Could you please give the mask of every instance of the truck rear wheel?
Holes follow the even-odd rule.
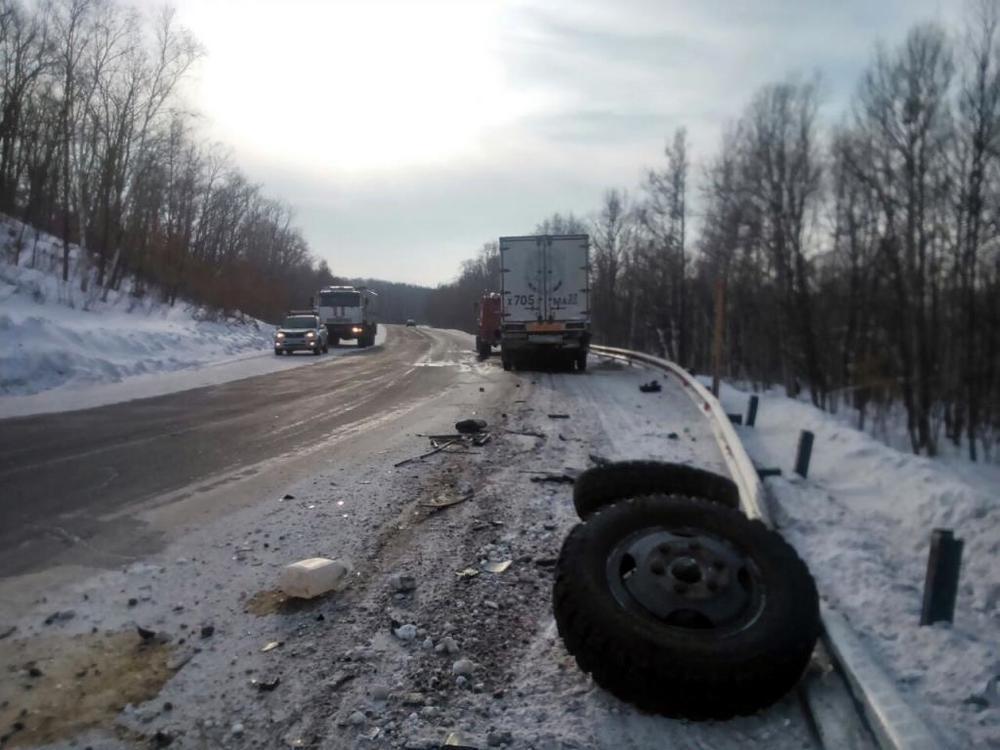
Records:
[[[510,371],[512,368],[512,363],[509,355],[501,351],[501,362],[502,366],[505,371]]]
[[[588,352],[585,348],[576,355],[576,369],[581,372],[586,371],[587,367],[588,356]]]

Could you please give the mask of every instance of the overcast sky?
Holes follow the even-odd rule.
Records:
[[[290,203],[315,255],[326,258],[336,274],[433,284],[452,279],[460,262],[497,235],[529,232],[538,221],[556,211],[590,214],[608,186],[635,188],[645,168],[658,164],[666,138],[678,125],[688,127],[696,162],[714,150],[724,123],[735,118],[756,87],[791,75],[822,72],[828,117],[836,120],[879,38],[896,44],[914,21],[937,20],[953,26],[961,15],[962,0],[789,0],[761,1],[575,0],[176,0],[180,21],[195,33],[208,51],[191,84],[190,103],[204,115],[205,134],[230,146],[240,166],[272,196]]]

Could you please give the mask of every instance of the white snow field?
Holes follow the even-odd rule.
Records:
[[[184,390],[325,361],[327,356],[298,355],[276,358],[271,349],[273,326],[246,316],[219,317],[179,300],[174,307],[159,302],[155,291],[141,298],[134,297],[130,282],[101,301],[101,289],[92,284],[87,293],[80,290],[79,248],[71,246],[70,283],[61,279],[62,245],[58,239],[29,228],[23,233],[23,249],[16,265],[11,250],[23,231],[19,221],[0,219],[0,418],[86,408]],[[356,351],[350,345],[330,351],[340,356]],[[381,326],[375,345],[385,342],[385,326]]]
[[[775,521],[808,562],[824,598],[844,614],[914,704],[960,747],[1000,747],[1000,465],[976,464],[953,457],[946,460],[921,457],[894,449],[849,425],[846,419],[781,395],[761,393],[756,428],[736,428],[758,467],[781,467],[783,477],[766,479]],[[954,625],[918,626],[931,530],[949,527],[965,544]],[[793,474],[796,445],[803,428],[816,436],[807,480]],[[721,398],[729,413],[745,413],[749,394],[726,385]]]

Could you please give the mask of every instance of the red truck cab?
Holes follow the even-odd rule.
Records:
[[[502,316],[502,308],[501,297],[499,293],[484,293],[477,305],[478,315],[478,330],[476,338],[476,349],[481,360],[490,357],[492,347],[500,345],[500,335]]]

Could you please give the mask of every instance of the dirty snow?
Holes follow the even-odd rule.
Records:
[[[783,469],[783,477],[766,480],[774,514],[784,534],[807,559],[825,598],[848,616],[852,624],[900,684],[907,699],[915,702],[958,747],[1000,747],[1000,466],[977,464],[951,457],[947,461],[916,456],[895,449],[852,427],[846,420],[780,394],[761,394],[756,429],[737,428],[756,465]],[[953,626],[918,627],[931,529],[950,527],[965,544],[959,597]],[[793,474],[796,445],[801,429],[811,430],[816,437],[807,481]],[[745,413],[748,394],[726,385],[721,396],[728,412]]]
[[[172,741],[171,747],[439,748],[448,738],[477,747],[539,748],[811,748],[814,744],[795,695],[764,713],[727,722],[690,723],[641,714],[599,689],[578,669],[556,635],[550,604],[553,565],[566,532],[576,523],[569,485],[531,483],[535,473],[583,470],[594,453],[614,458],[651,456],[719,467],[722,460],[700,413],[679,389],[667,385],[661,394],[640,394],[636,386],[649,373],[596,364],[587,374],[503,373],[496,361],[477,365],[470,350],[440,358],[463,366],[460,384],[402,417],[332,436],[321,448],[329,463],[283,493],[196,529],[156,555],[48,592],[43,600],[0,614],[0,632],[16,624],[14,635],[0,641],[0,655],[13,661],[9,679],[0,683],[0,706],[29,704],[45,683],[17,660],[19,639],[128,629],[139,623],[170,640],[174,673],[155,698],[124,708],[113,721],[76,736],[76,746],[120,748],[141,737]],[[294,606],[283,604],[273,590],[283,564],[311,556],[350,559],[356,570],[346,591]],[[449,433],[457,418],[482,417],[491,424],[492,440],[483,447],[445,452],[395,468],[392,464],[427,451],[429,442],[417,433]],[[438,511],[422,504],[467,498]],[[72,609],[71,619],[44,619]],[[68,736],[50,747],[70,747]]]
[[[80,290],[79,278],[83,275],[77,246],[71,246],[71,281],[67,284],[61,281],[62,244],[54,237],[25,229],[23,250],[16,266],[10,249],[21,234],[22,224],[10,219],[0,220],[0,418],[91,407],[184,390],[321,362],[326,358],[300,354],[290,357],[275,357],[271,348],[273,327],[258,320],[239,315],[223,318],[180,301],[173,307],[159,302],[155,290],[140,298],[132,295],[133,285],[127,281],[120,291],[109,291],[106,302],[101,300],[101,290],[92,283],[87,293]],[[356,351],[351,344],[330,350],[339,356]],[[385,327],[381,325],[376,344],[384,343]]]

